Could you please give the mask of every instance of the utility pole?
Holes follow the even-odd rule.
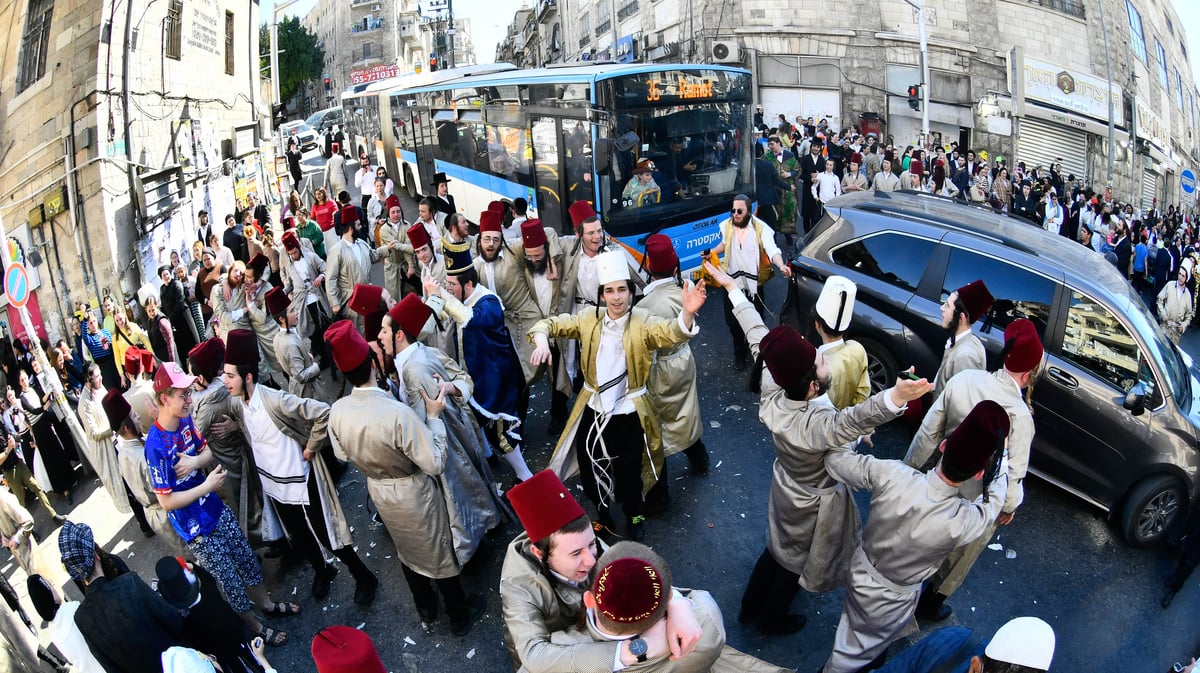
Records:
[[[921,65],[922,125],[922,147],[927,145],[930,132],[929,121],[929,91],[930,87],[929,62],[925,5],[924,0],[905,0],[905,2],[917,10],[917,17],[919,33],[919,44]]]
[[[1115,162],[1114,123],[1114,107],[1111,62],[1109,54],[1107,22],[1105,17],[1104,0],[1098,0],[1100,11],[1103,44],[1105,55],[1108,92],[1108,145],[1107,168],[1107,187],[1111,190],[1113,186],[1114,166]]]
[[[449,68],[454,68],[456,64],[455,47],[455,36],[456,32],[454,20],[453,4],[453,0],[447,0],[448,22],[447,36],[448,38],[447,43],[448,57],[447,62]]]
[[[617,52],[618,32],[617,0],[611,0],[610,6],[611,16],[611,37],[612,43],[609,52],[609,61],[616,61]]]

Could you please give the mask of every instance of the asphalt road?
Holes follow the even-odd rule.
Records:
[[[986,551],[962,589],[949,601],[956,611],[947,623],[969,626],[989,634],[1013,616],[1038,615],[1055,627],[1058,643],[1053,671],[1064,673],[1158,673],[1200,651],[1200,640],[1195,613],[1200,603],[1200,574],[1194,577],[1168,610],[1158,608],[1161,582],[1174,565],[1173,549],[1132,549],[1119,540],[1104,513],[1031,476],[1016,520],[996,536],[1005,551]],[[647,540],[670,564],[677,585],[710,590],[725,613],[729,644],[773,662],[806,672],[816,670],[829,654],[841,606],[841,592],[799,596],[793,608],[808,615],[809,626],[794,636],[768,638],[735,622],[741,592],[764,543],[766,500],[774,451],[767,430],[757,421],[757,397],[746,390],[746,374],[735,371],[717,292],[700,314],[701,331],[692,344],[699,366],[706,443],[712,455],[713,470],[705,478],[690,474],[684,456],[672,457],[667,471],[674,503],[667,514],[649,519]],[[422,633],[387,530],[371,523],[363,477],[351,469],[339,487],[360,554],[383,581],[375,604],[364,610],[352,604],[353,582],[347,571],[340,574],[329,597],[320,603],[308,596],[312,575],[306,565],[282,574],[275,560],[264,565],[273,595],[300,601],[304,615],[270,622],[289,631],[292,641],[267,653],[280,672],[315,671],[308,651],[313,635],[327,624],[360,626],[371,635],[391,672],[511,671],[502,640],[498,575],[506,543],[520,531],[514,523],[496,530],[463,579],[467,589],[485,593],[489,611],[464,639],[451,636],[444,618],[432,636]],[[154,562],[167,551],[159,539],[145,540],[131,519],[114,511],[103,490],[92,484],[78,494],[70,518],[95,526],[99,542],[116,551],[144,578],[152,578]],[[553,440],[546,435],[548,394],[544,384],[536,388],[525,433],[529,465],[535,470],[547,464]],[[893,423],[877,432],[874,453],[883,458],[900,458],[908,444],[903,428]],[[55,531],[42,511],[34,512],[47,554],[56,558]],[[784,282],[777,278],[767,288],[768,306],[776,310],[783,300]],[[7,557],[0,570],[24,591],[23,575]],[[1189,335],[1184,344],[1194,355],[1200,352],[1200,337]],[[514,480],[506,466],[496,473],[506,489]],[[865,494],[858,494],[865,515],[868,510]]]

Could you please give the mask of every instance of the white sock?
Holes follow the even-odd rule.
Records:
[[[518,447],[507,453],[503,457],[515,472],[517,477],[523,481],[532,478],[532,473],[527,465],[520,448]]]

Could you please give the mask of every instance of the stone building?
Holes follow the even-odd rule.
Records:
[[[1198,166],[1200,141],[1192,133],[1200,116],[1183,27],[1167,0],[1101,0],[1102,4],[1077,0],[983,0],[966,4],[951,0],[925,0],[929,55],[929,126],[936,142],[955,142],[1033,166],[1061,159],[1066,172],[1089,180],[1098,190],[1108,184],[1109,96],[1112,100],[1114,134],[1112,186],[1118,198],[1143,203],[1178,202],[1181,171]],[[904,0],[539,0],[517,12],[496,57],[521,65],[595,59],[652,62],[709,62],[742,65],[754,71],[757,99],[771,120],[779,115],[825,118],[836,128],[879,117],[883,134],[902,147],[918,141],[924,113],[909,106],[908,86],[922,84],[917,11]]]
[[[176,252],[189,262],[199,209],[212,211],[219,232],[221,215],[233,211],[235,193],[262,192],[270,178],[262,169],[274,159],[259,153],[259,138],[269,136],[270,113],[261,105],[259,62],[259,3],[238,0],[172,0],[150,3],[116,3],[112,0],[17,0],[0,5],[0,25],[6,26],[0,72],[5,85],[0,91],[0,211],[9,241],[7,258],[21,257],[31,271],[31,308],[40,331],[53,338],[70,332],[68,322],[76,302],[95,304],[108,293],[131,300],[143,283],[158,283],[154,269]],[[14,312],[10,308],[7,323],[15,327]]]

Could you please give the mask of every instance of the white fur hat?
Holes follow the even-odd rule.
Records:
[[[835,275],[827,278],[816,303],[816,312],[829,327],[838,332],[843,332],[849,327],[854,309],[857,289],[855,284],[849,279],[842,276]]]
[[[1034,617],[1019,617],[1011,620],[1002,626],[991,639],[985,650],[986,656],[993,660],[1045,671],[1050,668],[1055,648],[1055,635],[1051,626],[1041,619]]]
[[[619,250],[615,250],[601,253],[596,256],[596,261],[598,280],[600,287],[612,282],[630,279],[628,262],[623,251]]]

